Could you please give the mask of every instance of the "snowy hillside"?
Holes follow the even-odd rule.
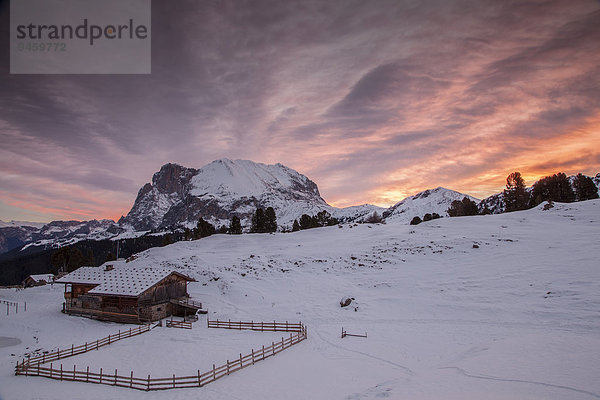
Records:
[[[408,197],[386,210],[383,215],[387,222],[392,222],[407,223],[411,221],[413,217],[418,216],[422,218],[425,213],[437,213],[441,216],[448,216],[447,211],[453,200],[462,200],[465,196],[477,203],[480,201],[468,195],[441,187],[437,188],[423,191],[413,196]]]
[[[345,225],[285,234],[221,235],[148,250],[126,266],[159,266],[176,269],[199,280],[189,285],[190,294],[208,308],[211,318],[242,320],[300,320],[308,326],[308,339],[279,355],[200,388],[145,392],[107,386],[53,381],[43,378],[14,376],[14,363],[29,351],[62,348],[99,338],[130,327],[60,314],[64,288],[58,284],[19,291],[0,289],[0,298],[27,304],[27,312],[0,316],[0,398],[4,400],[81,398],[176,399],[370,399],[474,399],[583,400],[600,398],[600,382],[597,378],[600,361],[600,273],[597,257],[600,252],[600,199],[577,203],[559,204],[548,210],[537,209],[497,215],[437,219],[414,226],[402,224],[370,225]],[[282,335],[207,329],[204,315],[191,330],[157,328],[145,334],[64,362],[64,369],[89,365],[91,370],[120,371],[168,377],[172,374],[192,374],[274,340]],[[368,334],[368,338],[339,337],[342,327],[351,333]],[[356,298],[348,308],[339,307],[341,297]]]

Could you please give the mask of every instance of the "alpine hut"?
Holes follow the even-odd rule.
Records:
[[[192,301],[187,292],[187,283],[195,280],[181,273],[161,267],[138,267],[105,265],[100,267],[82,267],[60,278],[55,282],[65,284],[63,311],[68,314],[84,316],[104,320],[127,323],[141,323],[155,321],[172,315],[181,316],[193,316],[202,307],[201,303]]]

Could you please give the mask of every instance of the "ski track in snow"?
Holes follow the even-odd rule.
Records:
[[[393,366],[397,368],[402,370],[409,375],[413,375],[416,373],[409,368],[392,361],[376,356],[370,354],[345,347],[328,340],[316,329],[311,330],[312,333],[316,332],[318,337],[323,341],[332,346],[351,353],[357,354],[379,361]]]
[[[528,384],[541,386],[550,388],[554,388],[564,390],[571,391],[588,395],[592,397],[600,399],[600,395],[592,392],[563,385],[558,385],[541,382],[526,380],[504,378],[492,376],[482,375],[478,375],[470,373],[461,368],[457,367],[440,367],[441,370],[446,369],[452,369],[458,371],[462,375],[471,378],[487,380],[503,382]]]

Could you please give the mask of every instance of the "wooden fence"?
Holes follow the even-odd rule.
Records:
[[[255,322],[231,321],[211,320],[207,319],[208,328],[220,328],[224,329],[247,330],[262,331],[260,332],[269,331],[292,332],[302,332],[305,328],[301,322],[297,323],[281,322]]]
[[[182,328],[187,329],[192,329],[192,322],[182,321],[172,320],[172,319],[166,321],[166,327]]]
[[[146,325],[124,331],[120,331],[116,334],[112,334],[107,337],[90,342],[77,346],[72,345],[70,348],[62,349],[35,357],[29,357],[19,364],[17,364],[17,372],[20,367],[26,368],[29,366],[33,366],[50,362],[84,353],[93,350],[97,350],[102,347],[109,345],[117,341],[144,333],[150,331],[150,325]]]
[[[274,323],[274,329],[281,326],[298,327],[298,331],[291,331],[289,338],[283,338],[277,342],[272,342],[271,345],[257,350],[252,349],[251,353],[244,355],[240,354],[238,359],[230,360],[217,368],[213,363],[213,368],[201,374],[199,369],[195,375],[177,377],[173,373],[172,377],[152,378],[149,374],[146,378],[135,377],[132,370],[128,376],[119,375],[116,368],[114,374],[105,372],[101,368],[98,374],[90,371],[88,366],[85,371],[79,370],[74,365],[72,370],[64,370],[62,364],[56,369],[51,362],[50,367],[42,367],[38,357],[25,360],[16,367],[15,375],[40,376],[57,380],[103,384],[147,391],[180,388],[201,387],[216,380],[254,364],[257,362],[273,356],[307,338],[307,330],[303,324]],[[78,353],[74,346],[69,354],[60,358],[64,358]],[[245,323],[237,322],[230,322],[238,326]],[[266,322],[264,331],[268,331]]]
[[[9,315],[10,307],[12,307],[16,310],[14,311],[17,315],[18,314],[19,308],[19,303],[17,302],[10,301],[4,300],[0,300],[0,303],[6,304],[7,310],[7,315]],[[28,303],[24,302],[24,310],[22,307],[22,310],[27,311],[27,304]]]

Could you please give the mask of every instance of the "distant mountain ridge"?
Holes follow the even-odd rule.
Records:
[[[117,222],[111,220],[71,221],[54,221],[47,224],[16,221],[6,222],[0,221],[0,254],[25,245],[58,247],[84,240],[114,239],[118,237],[138,237],[148,232],[195,226],[199,218],[203,218],[217,227],[228,224],[233,214],[241,218],[243,227],[249,228],[252,215],[257,207],[273,207],[276,211],[278,226],[290,229],[294,219],[299,219],[302,214],[315,215],[323,209],[342,222],[359,222],[376,212],[391,223],[407,223],[415,216],[423,217],[427,213],[437,213],[444,217],[452,201],[467,197],[479,204],[480,209],[487,207],[493,213],[505,212],[502,193],[496,194],[480,201],[471,196],[441,187],[427,190],[406,198],[387,209],[368,204],[343,208],[337,208],[330,205],[322,198],[316,183],[304,175],[279,163],[271,165],[245,160],[220,159],[212,162],[199,169],[186,167],[172,163],[165,164],[152,176],[152,180],[141,187],[130,211]],[[600,188],[600,173],[591,179]]]

